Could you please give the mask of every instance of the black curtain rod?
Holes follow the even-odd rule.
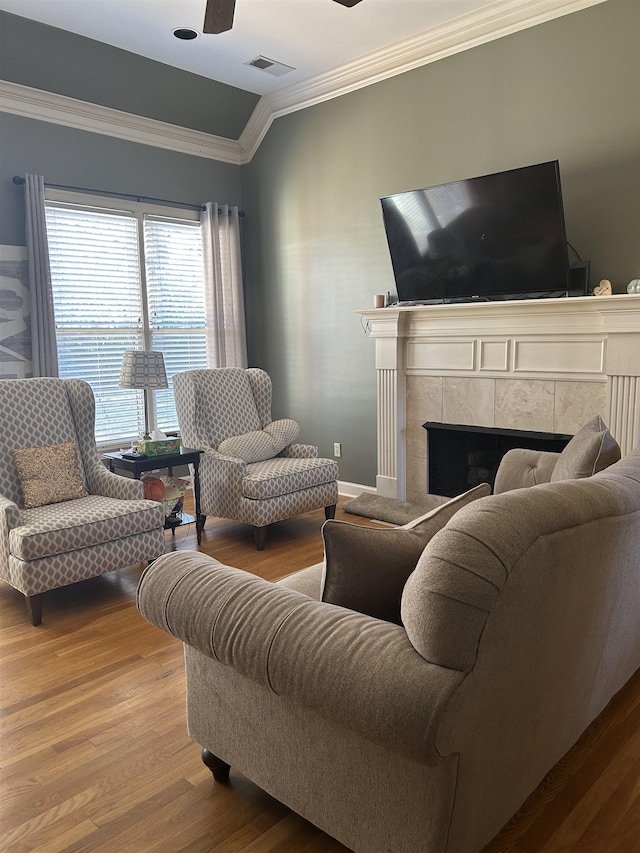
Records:
[[[147,202],[162,205],[178,206],[183,208],[197,210],[204,210],[205,206],[201,204],[194,204],[133,194],[113,192],[87,188],[45,183],[47,188],[89,193],[91,194],[132,200],[140,202]],[[20,176],[13,176],[13,183],[17,185],[23,185],[25,182],[25,178]],[[245,216],[245,212],[240,209],[239,214],[240,218]]]

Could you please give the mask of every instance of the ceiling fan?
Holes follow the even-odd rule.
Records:
[[[207,0],[203,30],[204,34],[218,34],[230,30],[233,25],[233,20],[236,0]],[[362,0],[333,0],[346,7],[353,7]]]

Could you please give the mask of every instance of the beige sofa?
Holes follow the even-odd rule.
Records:
[[[274,585],[197,553],[180,552],[163,556],[146,571],[139,588],[139,609],[148,620],[185,641],[189,731],[216,777],[223,780],[230,765],[357,853],[476,853],[493,837],[640,665],[640,449],[591,477],[530,485],[551,478],[559,457],[515,450],[505,459],[495,487],[511,490],[479,499],[460,509],[427,544],[402,592],[402,624],[395,624],[319,600],[323,566],[311,567]]]

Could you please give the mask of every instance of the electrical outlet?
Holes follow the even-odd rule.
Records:
[[[342,456],[342,452],[341,443],[335,441],[334,446],[334,457],[339,458]]]

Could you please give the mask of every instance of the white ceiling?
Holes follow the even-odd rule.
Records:
[[[219,35],[201,35],[206,0],[0,0],[0,9],[88,37],[191,72],[262,95],[298,84],[386,48],[441,28],[453,20],[491,6],[498,10],[511,0],[364,0],[351,9],[330,0],[237,0],[233,30]],[[279,78],[246,64],[261,55],[296,69]],[[173,29],[188,26],[201,34],[193,41],[180,41],[173,36]]]

